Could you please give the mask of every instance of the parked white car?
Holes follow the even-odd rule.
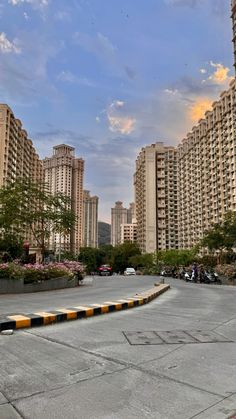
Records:
[[[136,275],[135,269],[131,267],[129,267],[125,269],[124,274],[125,275]]]

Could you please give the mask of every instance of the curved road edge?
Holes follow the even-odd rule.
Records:
[[[44,311],[40,311],[30,314],[18,314],[7,316],[0,321],[0,332],[5,331],[10,329],[14,330],[19,329],[58,323],[69,320],[75,320],[90,317],[101,314],[104,314],[136,307],[148,303],[166,291],[170,288],[170,284],[155,284],[155,287],[148,290],[125,299],[121,299],[114,301],[106,301],[101,304],[91,304],[84,306],[78,306],[66,308],[59,308],[56,310]]]

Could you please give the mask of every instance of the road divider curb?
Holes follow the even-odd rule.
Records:
[[[107,301],[101,304],[94,304],[83,306],[82,305],[68,308],[60,308],[56,310],[44,311],[38,311],[34,313],[26,314],[20,313],[13,315],[6,316],[5,318],[1,318],[0,323],[0,332],[6,330],[11,329],[15,330],[16,329],[32,327],[58,323],[63,321],[87,318],[96,315],[109,313],[117,311],[124,310],[146,304],[166,291],[170,288],[170,285],[157,283],[154,288],[153,288],[141,293],[125,299],[121,299],[113,301]]]

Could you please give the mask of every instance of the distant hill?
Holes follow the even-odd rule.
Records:
[[[111,225],[107,223],[99,221],[98,222],[98,245],[106,245],[111,243]]]

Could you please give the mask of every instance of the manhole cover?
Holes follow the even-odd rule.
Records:
[[[212,331],[190,330],[186,331],[178,330],[176,331],[124,331],[123,333],[126,338],[131,345],[148,345],[171,344],[179,344],[202,343],[230,342],[232,341],[217,333]]]

